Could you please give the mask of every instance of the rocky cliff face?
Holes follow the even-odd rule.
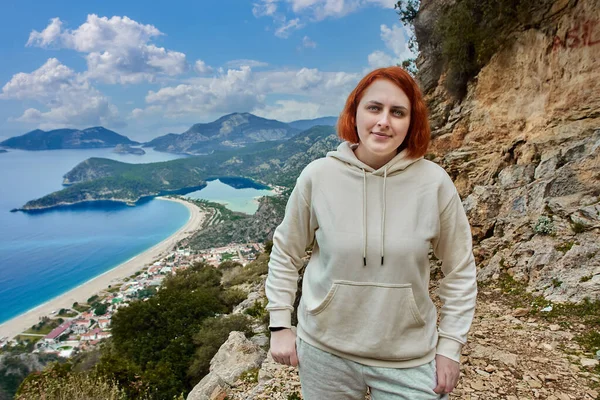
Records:
[[[444,73],[436,70],[428,51],[433,51],[435,44],[429,43],[422,47],[422,67],[419,79],[423,84],[431,112],[433,133],[432,156],[451,174],[460,193],[473,228],[480,280],[490,279],[505,271],[528,284],[528,289],[553,301],[581,301],[584,297],[600,300],[600,67],[600,2],[596,0],[573,1],[557,0],[536,11],[536,24],[514,33],[514,42],[496,54],[470,85],[466,97],[460,102],[451,100],[443,88]],[[423,31],[435,16],[435,11],[421,13],[417,22],[417,36],[428,37]],[[424,10],[436,10],[444,1],[423,1]]]

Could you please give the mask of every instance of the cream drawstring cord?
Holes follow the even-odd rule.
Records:
[[[366,258],[367,238],[366,214],[366,171],[362,168],[363,174],[363,266],[366,267]]]
[[[383,267],[384,261],[384,242],[385,228],[386,206],[386,188],[387,170],[387,166],[384,170],[383,193],[382,195],[383,201],[382,219],[381,224],[381,264]]]
[[[367,210],[366,181],[366,171],[362,168],[363,174],[363,266],[367,267],[366,266],[367,232],[367,228],[366,215]],[[384,171],[383,191],[382,196],[383,206],[382,206],[381,229],[381,248],[380,250],[381,262],[382,267],[384,263],[384,241],[385,229],[386,207],[386,188],[387,170],[387,166]]]

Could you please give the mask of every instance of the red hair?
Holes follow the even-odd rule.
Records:
[[[430,129],[427,110],[420,89],[412,77],[403,68],[395,66],[377,69],[371,72],[362,79],[348,97],[344,108],[340,115],[337,125],[337,132],[339,137],[344,140],[354,143],[358,143],[359,139],[356,127],[356,116],[358,105],[366,89],[377,79],[385,79],[390,81],[395,84],[404,91],[410,101],[411,107],[411,119],[409,129],[405,139],[397,151],[408,149],[408,155],[413,158],[417,158],[422,156],[426,153],[430,138]]]

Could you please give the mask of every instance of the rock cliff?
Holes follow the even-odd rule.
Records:
[[[469,85],[467,94],[462,101],[453,100],[444,89],[444,72],[434,68],[440,62],[433,43],[422,45],[420,80],[423,84],[431,114],[433,137],[430,156],[451,174],[462,198],[473,229],[480,279],[484,280],[505,272],[528,284],[528,290],[557,302],[600,299],[600,67],[600,4],[597,0],[577,1],[556,0],[535,11],[535,25],[515,31],[509,45],[499,50]],[[431,25],[432,12],[423,12],[416,21],[416,37],[428,37],[424,27]],[[447,1],[423,1],[424,10],[436,10]]]

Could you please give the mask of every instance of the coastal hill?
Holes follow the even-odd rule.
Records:
[[[182,134],[175,134],[171,133],[157,138],[144,144],[144,147],[151,147],[158,151],[191,154],[209,154],[214,151],[231,149],[243,147],[253,143],[289,139],[301,130],[279,121],[266,119],[247,113],[233,113],[224,116],[213,122],[195,124]]]
[[[205,180],[226,176],[250,178],[263,183],[287,186],[292,184],[303,167],[314,159],[333,149],[339,141],[332,126],[315,126],[285,141],[274,141],[255,143],[239,149],[226,151],[218,151],[209,155],[184,158],[166,162],[143,164],[131,164],[100,158],[91,158],[82,162],[64,176],[64,184],[71,185],[62,190],[29,202],[23,206],[22,211],[38,210],[90,201],[107,200],[123,202],[133,205],[143,197],[167,194],[182,194],[197,190],[205,185]]]
[[[20,136],[10,138],[0,143],[0,146],[8,148],[27,150],[46,150],[69,149],[84,149],[114,147],[120,144],[135,145],[140,143],[131,140],[126,137],[115,132],[102,127],[94,127],[81,130],[75,129],[58,129],[49,131],[35,130]]]

